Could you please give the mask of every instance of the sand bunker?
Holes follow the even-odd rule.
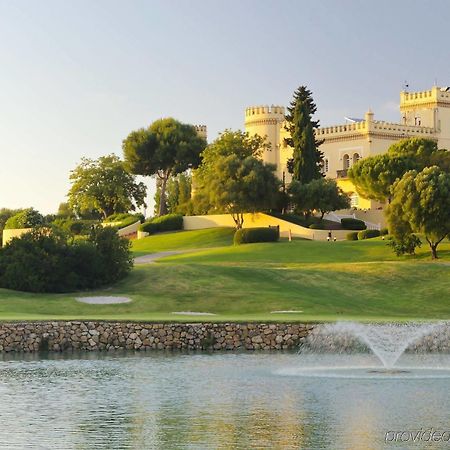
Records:
[[[127,303],[131,302],[131,299],[126,297],[103,296],[97,296],[95,297],[80,297],[76,298],[76,300],[83,303],[92,304],[102,304],[100,305],[108,304],[112,304]]]
[[[201,312],[183,311],[179,311],[181,312],[173,312],[170,314],[180,315],[199,316],[212,316],[217,315],[213,313]]]

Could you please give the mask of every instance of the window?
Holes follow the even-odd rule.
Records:
[[[350,165],[350,161],[348,153],[347,155],[346,153],[343,157],[343,169],[345,170],[349,169]]]
[[[353,158],[352,165],[356,164],[360,159],[360,155],[358,153],[354,153]]]

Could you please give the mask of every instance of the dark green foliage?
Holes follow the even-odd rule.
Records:
[[[100,285],[110,284],[126,276],[133,266],[133,259],[130,249],[131,245],[130,241],[120,237],[114,229],[110,227],[98,227],[92,228],[88,241],[94,245],[98,253],[100,260],[101,275],[99,278]]]
[[[314,216],[306,216],[289,213],[283,214],[271,211],[273,212],[267,213],[267,214],[303,227],[308,228],[312,225],[318,225],[322,228],[315,228],[318,229],[327,229],[331,230],[342,229],[340,223],[322,219],[318,217]]]
[[[363,240],[378,237],[380,236],[380,231],[375,229],[368,229],[358,232],[358,240]]]
[[[53,221],[50,225],[51,228],[55,228],[69,235],[73,236],[88,235],[92,227],[99,223],[95,220],[79,220],[68,218],[58,218]]]
[[[388,228],[381,228],[380,232],[380,236],[385,236],[389,234],[389,232]]]
[[[235,232],[234,239],[234,244],[237,245],[249,243],[266,242],[275,242],[279,240],[279,227],[259,227],[257,228],[245,228],[239,229]]]
[[[124,277],[132,267],[132,258],[129,248],[129,242],[120,238],[113,229],[97,227],[91,230],[91,234],[87,240],[68,242],[64,235],[46,228],[37,228],[19,238],[12,239],[5,247],[0,250],[0,287],[29,292],[67,292],[84,289],[89,289],[112,283]]]
[[[316,106],[313,101],[311,92],[304,86],[300,86],[295,92],[286,117],[286,129],[289,133],[290,137],[285,139],[285,143],[293,149],[293,157],[288,163],[288,169],[293,175],[293,179],[303,184],[307,184],[313,180],[322,178],[321,167],[323,155],[318,149],[323,141],[316,140],[314,130],[319,127],[319,121],[311,119],[316,111]]]
[[[170,231],[183,230],[183,216],[178,214],[168,214],[168,215],[157,217],[150,220],[144,223],[140,226],[139,230],[152,234],[157,232]]]
[[[182,123],[172,118],[166,118],[155,121],[146,129],[140,129],[129,134],[123,142],[123,151],[128,170],[133,174],[147,176],[156,175],[159,180],[160,196],[158,215],[163,215],[167,213],[166,187],[170,177],[186,171],[190,168],[195,168],[201,163],[201,154],[206,145],[206,140],[199,136],[194,126]]]
[[[295,211],[303,213],[307,216],[311,215],[315,211],[319,211],[322,219],[325,214],[331,211],[348,208],[350,205],[350,197],[342,191],[334,180],[321,178],[314,180],[307,184],[303,184],[294,180],[290,185],[288,191],[291,203],[295,206]]]
[[[310,227],[308,228],[313,229],[322,230],[326,227],[321,223],[314,223],[308,226]]]
[[[19,212],[15,215],[11,217],[6,221],[4,229],[17,229],[30,228],[44,224],[43,223],[43,216],[37,211],[32,208],[28,208]]]
[[[343,229],[348,230],[365,230],[366,228],[365,222],[361,220],[353,218],[342,218],[341,221],[341,225]]]
[[[354,241],[358,240],[358,232],[351,232],[346,235],[346,240]]]
[[[414,255],[416,248],[420,248],[422,244],[421,240],[414,234],[407,234],[400,237],[391,237],[387,245],[391,247],[397,256],[400,256],[405,254]]]

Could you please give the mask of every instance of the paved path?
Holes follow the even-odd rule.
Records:
[[[180,254],[192,250],[186,250],[184,251],[167,251],[154,253],[141,256],[135,258],[134,261],[135,265],[139,265],[153,263],[157,260],[164,257]]]

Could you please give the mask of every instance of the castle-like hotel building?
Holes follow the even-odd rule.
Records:
[[[362,209],[379,208],[379,203],[358,197],[354,187],[347,177],[347,170],[360,159],[386,152],[390,145],[399,140],[412,137],[423,137],[436,140],[440,148],[450,149],[450,88],[434,86],[431,90],[419,92],[400,92],[400,123],[393,123],[375,120],[373,112],[369,110],[363,119],[348,119],[348,123],[316,129],[316,137],[324,140],[320,148],[324,155],[323,171],[326,177],[336,179],[343,190],[351,195],[352,205]],[[281,106],[257,106],[247,108],[245,112],[245,130],[251,135],[266,136],[270,148],[264,152],[263,158],[265,162],[275,164],[277,168],[277,176],[286,182],[291,181],[287,168],[287,160],[292,157],[292,149],[286,146],[283,139],[288,136],[284,126],[285,116],[285,108]]]

